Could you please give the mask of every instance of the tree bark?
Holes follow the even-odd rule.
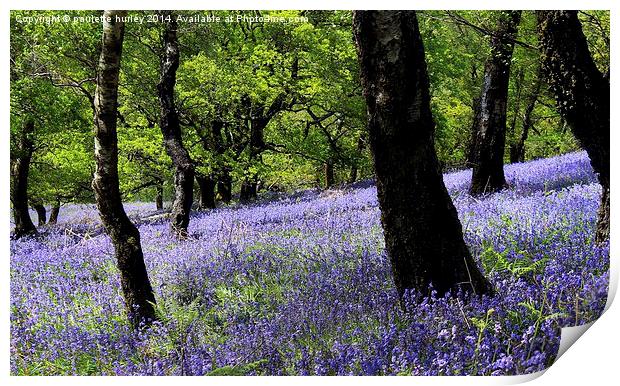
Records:
[[[570,127],[574,135],[588,154],[593,168],[602,187],[601,203],[599,208],[595,239],[597,243],[609,239],[610,176],[610,82],[598,69],[593,60],[576,11],[537,11],[537,26],[542,56],[542,69],[555,95],[559,111]]]
[[[38,225],[39,227],[45,225],[47,220],[47,212],[45,206],[43,205],[39,202],[32,204],[32,208],[36,211],[37,215]]]
[[[530,95],[523,117],[521,136],[517,142],[511,146],[510,153],[510,163],[520,162],[524,162],[525,158],[525,143],[529,135],[529,131],[533,125],[533,120],[532,115],[540,93],[542,83],[542,79],[539,68],[537,72],[533,90]]]
[[[257,195],[257,187],[258,183],[255,175],[251,175],[245,178],[242,184],[240,190],[240,201],[246,203],[256,199]]]
[[[140,242],[140,233],[127,216],[122,204],[118,174],[118,151],[116,121],[117,115],[118,84],[124,28],[124,21],[116,19],[126,16],[126,11],[104,11],[102,46],[98,67],[97,83],[94,101],[95,153],[96,169],[92,184],[98,209],[104,226],[114,246],[117,263],[121,278],[121,285],[129,321],[134,328],[149,324],[155,319],[154,296],[145,265]]]
[[[57,224],[59,213],[60,208],[60,204],[61,203],[57,202],[52,206],[50,213],[50,216],[48,222],[48,224],[53,225]]]
[[[229,171],[227,168],[223,168],[220,172],[218,179],[217,186],[217,194],[220,200],[227,204],[231,202],[232,196],[232,179]]]
[[[272,116],[264,114],[262,105],[257,110],[256,113],[253,108],[251,115],[258,115],[250,120],[250,124],[249,157],[249,165],[251,166],[255,163],[260,161],[260,157],[265,148],[264,137],[264,130]],[[256,199],[257,195],[258,176],[249,170],[241,186],[240,197],[241,202],[247,202]]]
[[[269,106],[262,104],[253,104],[249,97],[244,98],[244,103],[250,112],[249,129],[250,136],[248,145],[249,147],[249,159],[248,166],[251,167],[256,163],[261,161],[261,156],[267,147],[264,141],[264,131],[267,126],[273,117],[293,103],[287,104],[286,99],[288,92],[284,91],[275,97]],[[247,170],[246,175],[241,187],[240,199],[243,203],[257,198],[258,177],[256,173]],[[291,80],[297,79],[298,65],[298,60],[294,59],[291,71]]]
[[[349,176],[348,183],[353,183],[357,180],[359,167],[358,160],[356,159],[351,167]],[[360,159],[362,157],[362,153],[365,147],[365,140],[363,134],[359,134],[361,135],[358,137],[357,146],[357,155]]]
[[[470,191],[471,195],[478,195],[503,189],[506,184],[503,167],[503,163],[506,137],[506,114],[510,73],[510,65],[518,26],[520,19],[521,11],[502,11],[496,32],[491,38],[491,55],[485,64],[479,111],[474,122],[473,145],[473,170]]]
[[[325,187],[327,189],[331,188],[335,183],[334,171],[334,167],[333,160],[329,159],[324,164]]]
[[[525,77],[525,73],[522,68],[519,68],[516,75],[515,96],[515,100],[513,103],[513,111],[511,124],[508,133],[513,137],[517,136],[516,135],[517,122],[520,111],[522,95],[523,85]]]
[[[426,295],[431,292],[431,285],[440,294],[461,289],[478,294],[493,292],[491,286],[477,267],[463,239],[462,228],[455,208],[444,184],[434,146],[434,125],[430,105],[429,83],[422,42],[415,11],[355,11],[353,20],[354,30],[360,64],[361,78],[368,109],[369,142],[373,154],[378,196],[387,252],[390,258],[395,285],[402,298],[407,289],[415,289]]]
[[[19,137],[15,144],[15,148],[11,148],[11,173],[10,196],[12,205],[13,217],[15,223],[14,234],[13,238],[18,239],[25,236],[36,234],[37,230],[31,219],[29,212],[28,199],[28,179],[31,160],[34,149],[34,145],[31,137],[34,132],[34,121],[28,120],[24,125],[23,129],[18,133]]]
[[[215,188],[216,182],[209,176],[205,176],[198,174],[196,176],[196,180],[199,186],[200,195],[199,200],[199,206],[201,210],[212,209],[216,208],[215,201]]]
[[[156,188],[157,190],[156,197],[155,202],[156,200],[156,210],[163,210],[163,184],[159,184]]]
[[[191,208],[193,202],[194,164],[182,142],[182,135],[177,111],[174,100],[174,89],[176,81],[176,74],[179,64],[179,51],[177,35],[177,25],[175,17],[170,11],[163,11],[162,15],[171,17],[170,21],[165,24],[162,40],[164,53],[160,59],[160,80],[157,86],[161,113],[160,124],[165,148],[175,167],[175,174],[174,178],[175,192],[172,208],[172,220],[171,227],[174,234],[181,238],[187,237]]]
[[[473,115],[472,122],[467,150],[467,153],[465,163],[468,168],[470,167],[473,168],[475,164],[476,153],[477,149],[476,145],[477,137],[477,128],[479,120],[480,112],[480,96],[475,96],[472,101],[472,109]]]

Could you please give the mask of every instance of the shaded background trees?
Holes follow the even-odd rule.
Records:
[[[351,11],[242,11],[247,16],[269,15],[298,18],[291,23],[178,23],[179,64],[171,96],[178,118],[182,144],[193,162],[197,179],[191,185],[197,201],[196,209],[206,210],[240,200],[253,200],[256,194],[317,187],[328,188],[372,177],[371,159],[365,136],[366,108],[358,79],[359,69],[351,29]],[[35,61],[29,74],[11,82],[11,104],[18,105],[22,94],[46,107],[37,112],[33,139],[37,145],[45,143],[45,150],[33,152],[29,176],[28,205],[42,205],[48,213],[66,203],[94,201],[89,181],[94,168],[89,146],[96,63],[101,44],[97,26],[90,23],[17,24],[12,17],[12,58],[17,64]],[[424,42],[430,83],[430,104],[436,124],[435,143],[439,163],[443,170],[471,167],[470,146],[483,84],[485,63],[492,54],[491,43],[502,11],[423,11],[418,13],[419,31]],[[175,193],[173,164],[163,145],[157,85],[160,80],[163,23],[133,24],[125,38],[124,61],[119,80],[119,181],[123,200],[151,201],[153,209],[170,210]],[[546,82],[541,81],[535,13],[524,10],[516,33],[506,102],[505,148],[495,157],[503,163],[533,159],[577,150],[579,145],[558,109]],[[578,11],[592,59],[604,75],[609,69],[609,16],[605,11]],[[178,11],[177,15],[234,16],[237,11]],[[21,110],[11,109],[12,134],[24,127]],[[13,11],[13,16],[54,15],[57,11]],[[92,15],[92,11],[69,11],[70,17]],[[130,15],[145,16],[157,13],[152,11],[131,11]]]

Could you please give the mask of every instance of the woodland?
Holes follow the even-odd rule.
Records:
[[[556,360],[561,328],[595,321],[605,308],[609,280],[610,136],[610,11],[10,11],[10,362],[12,375],[512,375],[542,371]]]

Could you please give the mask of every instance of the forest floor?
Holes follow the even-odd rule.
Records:
[[[505,167],[509,189],[476,200],[466,193],[472,172],[467,170],[444,175],[445,182],[458,210],[472,254],[497,291],[495,297],[422,297],[412,292],[405,311],[399,306],[385,251],[375,187],[367,181],[337,190],[301,192],[267,202],[194,214],[190,226],[190,240],[180,241],[171,238],[167,221],[139,224],[147,267],[156,296],[159,321],[148,331],[134,334],[126,322],[112,247],[108,236],[87,233],[100,226],[94,206],[62,207],[59,223],[36,238],[11,241],[11,373],[17,375],[89,374],[94,375],[228,375],[235,374],[306,375],[370,375],[401,374],[405,375],[520,374],[541,370],[553,363],[560,342],[560,327],[590,323],[600,315],[606,303],[609,271],[609,246],[594,246],[593,239],[600,189],[584,151]],[[153,211],[153,204],[127,204],[127,211],[136,218]]]

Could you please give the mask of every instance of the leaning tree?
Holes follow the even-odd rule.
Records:
[[[126,11],[105,11],[104,15],[101,52],[98,65],[96,89],[94,99],[95,152],[96,168],[92,184],[98,209],[104,226],[114,246],[117,263],[121,278],[121,285],[126,309],[132,326],[136,329],[143,324],[148,325],[155,317],[155,299],[147,273],[140,241],[140,233],[128,217],[123,207],[119,185],[118,168],[117,115],[118,89],[121,55],[124,33],[124,23],[122,18],[126,15]]]
[[[440,294],[461,289],[478,294],[492,293],[492,287],[477,267],[463,239],[462,228],[455,208],[444,184],[434,146],[434,125],[430,105],[429,83],[423,47],[415,11],[356,11],[354,15],[354,32],[359,57],[362,83],[367,104],[369,141],[374,160],[378,197],[387,251],[390,258],[395,285],[401,297],[408,288],[429,294],[431,284]]]
[[[177,33],[177,22],[171,11],[163,11],[162,16],[166,20],[162,37],[163,50],[160,59],[160,80],[157,86],[160,106],[160,127],[163,137],[164,146],[175,167],[175,174],[174,178],[175,194],[172,206],[172,230],[179,237],[183,238],[187,237],[191,208],[193,201],[193,191],[195,171],[194,164],[182,141],[182,135],[178,113],[175,106],[174,95],[174,89],[176,81],[176,74],[179,66],[180,54]]]
[[[537,26],[541,49],[543,70],[556,98],[558,109],[582,147],[587,151],[593,168],[602,187],[601,203],[599,209],[595,240],[599,242],[609,239],[610,191],[610,85],[608,76],[600,72],[593,60],[576,11],[537,11]]]
[[[14,237],[17,239],[27,235],[37,234],[37,232],[29,214],[28,203],[28,179],[31,161],[34,150],[34,144],[32,138],[34,131],[34,120],[29,118],[15,136],[11,135],[10,170],[11,181],[10,184],[10,197],[12,205],[13,219],[15,224]]]

